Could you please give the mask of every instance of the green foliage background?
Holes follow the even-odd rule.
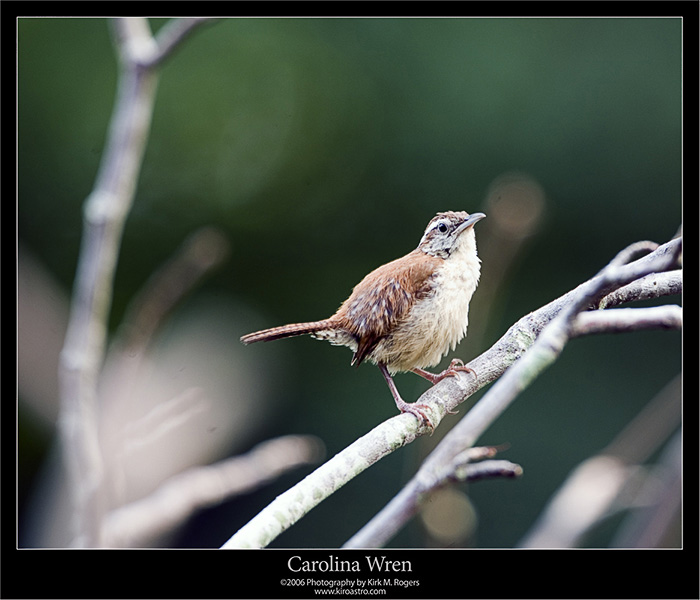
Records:
[[[230,261],[182,305],[182,312],[208,298],[231,307],[237,330],[229,344],[252,357],[261,377],[275,380],[276,408],[242,440],[231,440],[232,454],[268,437],[286,433],[316,433],[332,455],[396,410],[377,369],[349,369],[350,352],[305,339],[239,349],[237,336],[261,327],[328,317],[367,271],[414,248],[428,220],[440,210],[481,210],[489,185],[503,172],[524,172],[541,184],[547,199],[544,224],[520,254],[492,310],[481,348],[464,342],[455,354],[467,360],[487,348],[517,319],[588,279],[625,245],[641,239],[667,241],[681,223],[681,20],[673,18],[547,19],[244,18],[224,20],[197,31],[163,67],[150,137],[133,210],[127,223],[115,284],[112,325],[116,327],[131,297],[192,230],[214,224],[230,238]],[[665,331],[578,339],[484,436],[483,443],[510,443],[506,457],[524,466],[522,480],[485,482],[468,489],[480,520],[473,546],[506,547],[516,545],[564,477],[579,462],[599,450],[680,370],[680,334]],[[117,69],[107,20],[37,18],[18,21],[19,238],[69,291],[74,275],[81,232],[81,207],[95,179],[114,99]],[[393,454],[324,503],[275,542],[279,546],[338,546],[376,513],[411,475],[431,443],[429,439]],[[217,546],[302,474],[297,471],[268,487],[199,516],[181,535],[179,545]],[[48,443],[39,430],[21,426],[20,458],[23,486],[34,476],[25,449]],[[398,546],[421,546],[426,542],[416,521],[392,542]],[[396,378],[405,399],[414,400],[426,384],[408,374]]]

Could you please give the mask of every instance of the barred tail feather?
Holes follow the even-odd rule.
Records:
[[[306,334],[311,334],[331,328],[330,319],[320,321],[291,324],[267,329],[255,332],[243,336],[239,339],[245,344],[249,344],[261,341],[269,341]]]

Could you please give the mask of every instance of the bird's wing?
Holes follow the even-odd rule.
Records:
[[[426,297],[431,293],[431,281],[436,265],[441,259],[427,255],[419,251],[414,251],[408,255],[384,265],[369,273],[353,290],[352,294],[342,305],[335,316],[343,322],[344,328],[358,340],[358,347],[353,358],[353,364],[360,364],[373,350],[381,339],[387,336],[398,323],[408,316],[416,300]]]

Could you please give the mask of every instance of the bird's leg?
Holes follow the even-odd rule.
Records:
[[[421,408],[429,408],[427,405],[414,403],[407,403],[402,399],[390,374],[385,364],[380,362],[379,361],[378,366],[388,385],[394,399],[397,407],[402,414],[407,412],[417,417],[419,421],[423,421],[432,431],[434,427],[430,419]]]
[[[412,372],[417,374],[429,381],[434,385],[446,377],[455,376],[460,371],[473,373],[474,377],[477,376],[475,371],[469,367],[464,365],[460,359],[456,358],[451,361],[451,362],[449,367],[438,374],[434,374],[419,368],[412,369]]]

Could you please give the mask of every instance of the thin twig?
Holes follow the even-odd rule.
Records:
[[[614,291],[602,298],[597,307],[601,309],[614,307],[628,302],[646,300],[652,298],[657,298],[663,295],[677,295],[681,293],[682,289],[682,270],[675,270],[673,271],[658,273],[652,273]]]
[[[682,308],[676,304],[645,308],[626,308],[584,312],[577,315],[573,323],[570,337],[577,337],[585,335],[601,333],[622,333],[647,329],[682,329]]]
[[[673,437],[666,446],[659,461],[651,470],[642,483],[635,499],[641,505],[630,513],[611,543],[611,547],[624,548],[646,548],[667,547],[671,545],[667,539],[675,540],[674,546],[679,547],[682,542],[681,536],[674,531],[674,522],[679,529],[678,522],[683,499],[682,492],[682,457],[683,451],[680,430]]]
[[[667,385],[600,453],[584,461],[573,470],[549,502],[519,546],[529,548],[566,548],[578,546],[581,539],[602,519],[611,514],[615,508],[627,508],[629,501],[624,500],[625,495],[629,496],[630,483],[638,480],[643,471],[637,466],[645,462],[653,452],[657,451],[679,425],[681,417],[681,402],[680,377],[678,376]],[[657,479],[656,488],[660,487]]]
[[[175,476],[165,482],[153,493],[143,499],[119,508],[108,515],[105,522],[103,536],[105,545],[111,547],[141,547],[159,535],[171,530],[196,511],[243,493],[251,491],[292,468],[316,462],[322,454],[322,443],[316,438],[308,436],[285,436],[264,442],[245,455],[231,458],[212,465],[194,467]]]
[[[495,446],[471,447],[455,456],[449,468],[444,470],[443,484],[451,482],[474,482],[489,478],[508,478],[519,477],[524,472],[521,466],[506,460],[490,460],[503,447]]]
[[[474,464],[467,465],[457,469],[455,472],[454,481],[473,483],[486,479],[499,478],[514,478],[522,475],[523,471],[521,466],[506,460],[490,460]]]
[[[131,303],[124,317],[118,341],[121,349],[132,357],[137,353],[145,351],[153,336],[177,303],[199,283],[203,277],[221,264],[228,254],[230,246],[223,234],[211,227],[202,227],[191,234],[183,243],[176,253],[153,274]]]
[[[219,19],[211,17],[192,17],[190,18],[174,19],[165,24],[160,31],[156,34],[157,50],[150,58],[146,66],[153,67],[160,65],[182,42],[187,37],[198,27],[205,24],[210,24]]]

